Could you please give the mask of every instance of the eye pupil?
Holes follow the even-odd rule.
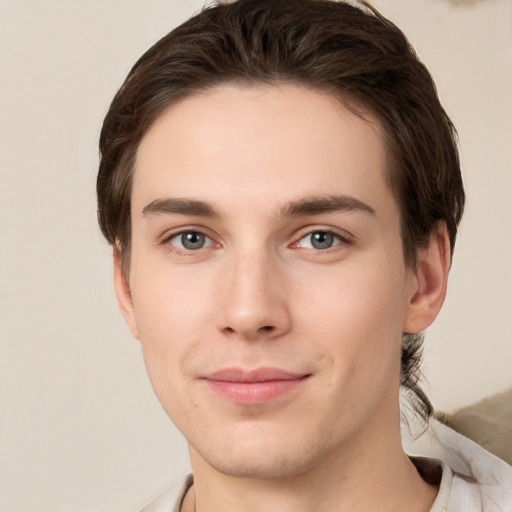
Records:
[[[189,232],[181,234],[181,242],[184,248],[191,250],[198,249],[202,248],[205,243],[205,235],[201,233],[195,232]]]
[[[316,249],[324,249],[329,248],[333,245],[334,241],[334,235],[330,233],[326,232],[316,232],[311,234],[311,242],[312,246]]]

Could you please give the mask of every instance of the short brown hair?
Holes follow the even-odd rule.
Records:
[[[364,1],[358,6],[327,0],[240,0],[207,8],[162,38],[137,61],[113,101],[104,121],[100,139],[101,158],[97,183],[99,225],[107,240],[120,245],[126,269],[129,262],[131,230],[130,215],[130,195],[136,153],[141,140],[151,125],[171,104],[195,93],[228,82],[255,83],[296,83],[333,94],[361,117],[366,109],[379,119],[383,127],[388,160],[388,182],[400,209],[404,259],[408,265],[415,266],[417,249],[428,245],[430,236],[440,223],[446,225],[452,250],[464,205],[464,196],[454,127],[440,103],[433,80],[402,32]],[[432,412],[432,406],[417,383],[421,338],[409,335],[404,341],[402,356],[402,383],[418,400],[416,408],[427,418]]]

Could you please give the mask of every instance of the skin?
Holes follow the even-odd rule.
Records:
[[[155,123],[143,139],[137,153],[132,194],[132,247],[129,276],[123,275],[119,248],[114,249],[114,277],[120,308],[134,336],[140,340],[149,377],[162,406],[187,439],[196,484],[183,503],[183,510],[321,511],[368,510],[429,510],[437,489],[425,484],[401,449],[399,430],[399,364],[402,333],[423,331],[435,318],[444,300],[450,248],[443,227],[432,235],[429,248],[420,251],[417,270],[404,265],[398,206],[387,185],[385,155],[379,122],[368,113],[363,121],[331,96],[290,84],[252,86],[222,85],[172,105]],[[247,371],[268,366],[303,376],[291,390],[259,403],[240,403],[215,391],[204,377],[222,369],[235,367]],[[196,244],[192,250],[183,246],[183,232]],[[320,249],[314,237],[327,243]]]

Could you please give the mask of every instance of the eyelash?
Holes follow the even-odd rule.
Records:
[[[328,247],[323,248],[309,247],[303,247],[306,249],[321,252],[326,252],[336,248],[340,245],[348,245],[351,243],[347,238],[332,230],[326,229],[315,229],[306,232],[300,236],[300,237],[296,243],[292,244],[292,247],[297,248],[301,248],[300,244],[302,240],[309,238],[310,239],[315,235],[321,235],[331,237],[334,244]],[[311,245],[314,245],[314,242],[311,242]]]
[[[203,249],[207,249],[213,246],[221,246],[213,238],[200,229],[194,229],[190,228],[175,232],[164,238],[161,243],[166,246],[169,251],[179,255],[190,256],[196,255]],[[305,229],[290,247],[296,249],[302,248],[310,251],[314,251],[318,253],[330,252],[336,249],[339,245],[346,246],[351,245],[350,239],[330,229],[311,229],[307,231]],[[182,237],[185,235],[198,235],[204,237],[207,245],[203,245],[195,250],[177,246],[170,241],[178,237]],[[316,234],[331,236],[336,243],[326,248],[304,247],[300,245],[301,241]]]
[[[208,235],[204,232],[199,229],[186,229],[173,233],[166,237],[162,240],[162,244],[167,246],[167,249],[172,252],[182,255],[189,256],[197,254],[202,249],[210,247],[216,243],[213,238]],[[182,237],[185,235],[194,235],[192,234],[204,237],[207,245],[203,245],[195,250],[193,249],[188,249],[184,247],[178,247],[170,241],[178,237]]]

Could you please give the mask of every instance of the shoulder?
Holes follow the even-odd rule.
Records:
[[[415,439],[404,437],[404,447],[408,454],[438,459],[444,463],[444,475],[448,470],[451,474],[449,479],[449,497],[446,508],[447,512],[463,510],[478,512],[498,512],[512,510],[512,467],[474,442],[435,420],[432,420],[424,434]]]
[[[167,489],[166,491],[146,505],[140,512],[180,512],[181,504],[186,493],[192,484],[193,480],[192,475],[187,475]]]

